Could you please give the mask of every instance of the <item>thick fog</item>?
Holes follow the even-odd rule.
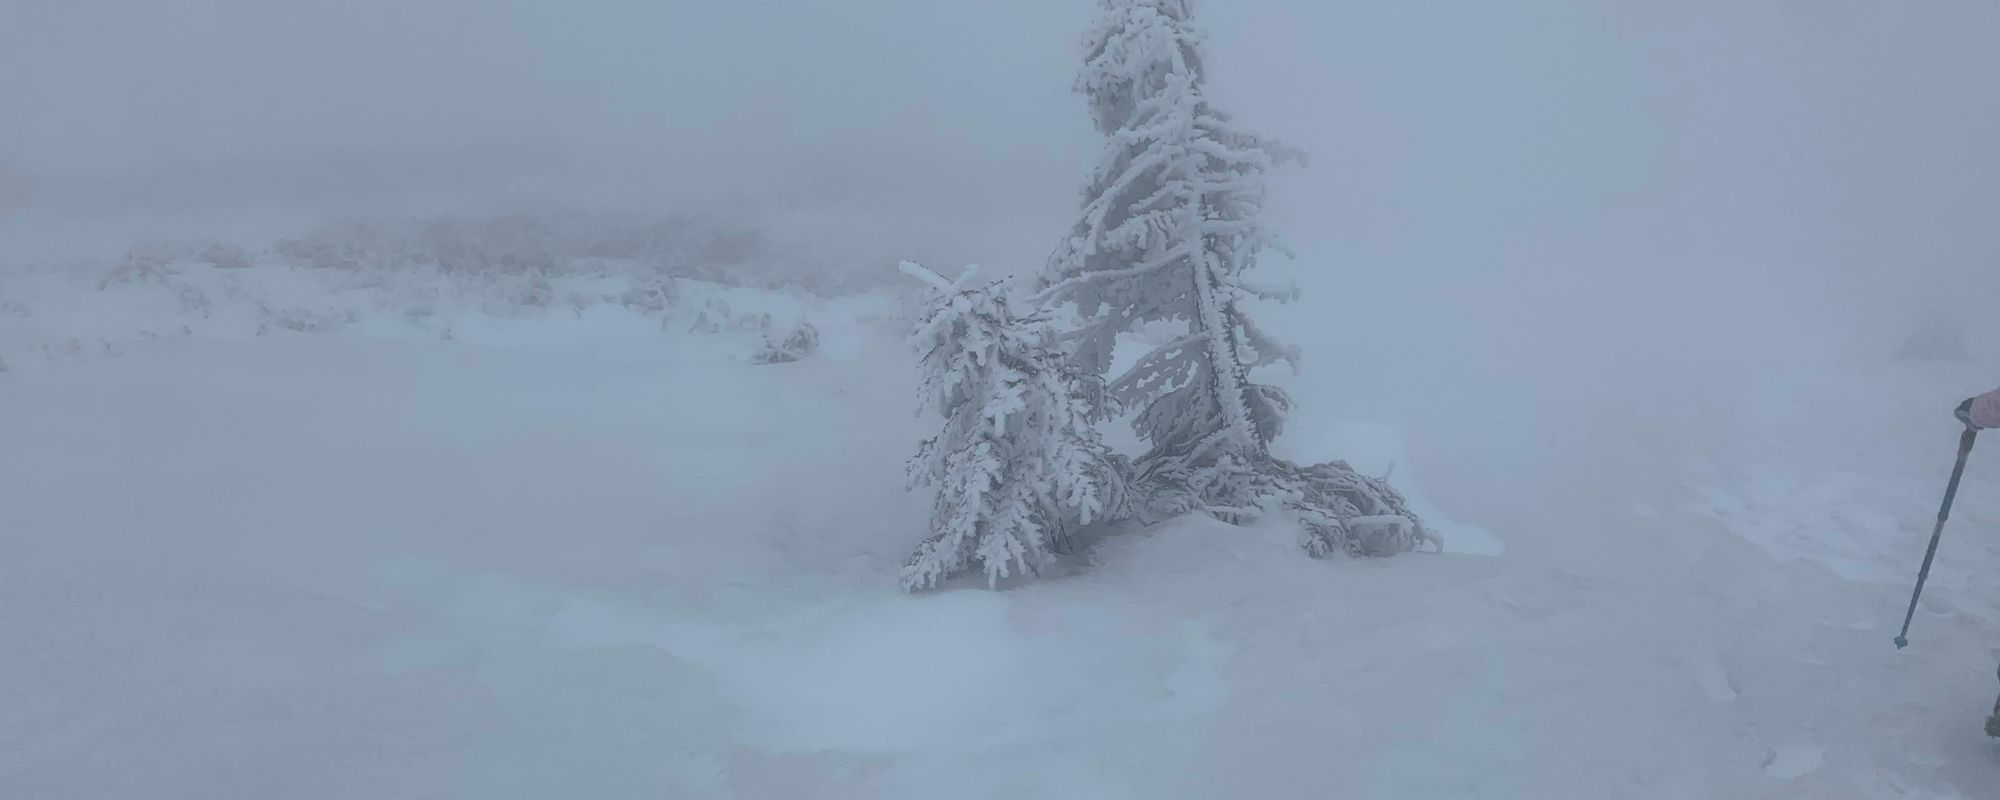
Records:
[[[1250,125],[1308,149],[1312,165],[1281,177],[1270,209],[1301,258],[1290,266],[1309,293],[1302,313],[1344,336],[1365,328],[1398,360],[1475,356],[1454,380],[1539,380],[1587,361],[1673,374],[1720,359],[1882,358],[1920,318],[1987,316],[2000,292],[2000,226],[1995,226],[2000,56],[1989,44],[2000,8],[1977,0],[1894,6],[1868,2],[1438,3],[1231,0],[1200,9],[1214,37],[1213,101]],[[194,0],[180,3],[7,0],[0,42],[0,190],[9,255],[43,257],[164,233],[264,237],[329,216],[567,208],[677,210],[750,221],[856,262],[904,255],[1011,270],[1038,264],[1067,223],[1099,144],[1070,85],[1091,3],[1070,0],[999,4],[888,0],[705,3],[586,0],[566,3],[376,0],[336,3]]]
[[[1131,319],[1196,316],[1100,338],[1001,281],[934,291],[968,263],[992,277],[1041,269],[1071,227],[1104,143],[1073,87],[1092,0],[0,0],[0,798],[689,797],[1989,797],[2000,778],[1986,719],[2000,606],[2000,433],[1970,452],[2000,395],[1953,409],[2000,384],[2000,1],[1973,0],[1191,0],[1208,41],[1205,101],[1311,157],[1271,175],[1264,220],[1248,219],[1255,170],[1163,241],[1098,230],[1056,262],[1083,303],[1106,296]],[[1214,240],[1264,221],[1289,244],[1227,290],[1297,285],[1296,303],[1217,303],[1205,284],[1241,252]],[[1184,20],[1159,2],[1138,5],[1118,39],[1148,53],[1097,91],[1153,68]],[[1113,215],[1192,185],[1172,164],[1149,190],[1106,192]],[[1955,443],[1960,475],[1949,537],[1926,557]],[[1301,353],[1232,385],[1246,354],[1278,351],[1247,320]],[[1064,365],[1139,364],[1112,390]],[[1197,101],[1163,80],[1160,107],[1188,113]],[[1147,142],[1164,162],[1192,125]]]
[[[787,219],[868,238],[996,241],[1008,225],[1039,241],[1010,255],[1041,249],[1066,215],[1093,146],[1080,108],[1068,91],[1087,3],[943,4],[902,0],[855,2],[658,3],[594,0],[578,3],[474,2],[267,3],[254,0],[200,0],[187,4],[11,1],[6,35],[4,160],[11,207],[69,222],[114,216],[159,224],[162,216],[240,221],[242,212],[312,214],[588,206],[686,210]]]

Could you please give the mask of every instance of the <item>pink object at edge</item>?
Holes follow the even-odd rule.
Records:
[[[1972,399],[1969,416],[1973,425],[1983,429],[2000,428],[2000,388]]]

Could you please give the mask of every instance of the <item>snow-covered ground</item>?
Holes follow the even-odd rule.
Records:
[[[1347,457],[1370,472],[1389,468],[1446,532],[1451,552],[1372,561],[1304,559],[1289,530],[1189,520],[1103,541],[1085,570],[1001,592],[967,588],[909,597],[896,590],[896,566],[924,533],[925,499],[904,493],[902,462],[930,421],[916,416],[899,299],[885,293],[824,300],[680,281],[668,310],[626,301],[627,274],[463,286],[432,278],[192,265],[165,276],[20,272],[0,285],[0,797],[9,798],[959,798],[1983,798],[2000,792],[2000,751],[1978,731],[1994,692],[2000,577],[2000,451],[1977,454],[1908,651],[1890,646],[1957,438],[1948,414],[1973,370],[1966,365],[1788,372],[1783,390],[1669,415],[1598,416],[1561,435],[1531,436],[1441,403],[1428,425],[1354,417],[1329,369],[1308,361],[1286,447],[1301,458]],[[795,364],[750,365],[760,332],[801,319],[821,330],[822,350]],[[1489,414],[1534,408],[1481,397]]]

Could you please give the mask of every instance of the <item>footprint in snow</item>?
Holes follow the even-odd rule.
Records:
[[[1688,663],[1698,684],[1709,699],[1720,702],[1735,701],[1739,695],[1731,677],[1717,654],[1709,652],[1690,655]]]
[[[1773,749],[1767,749],[1763,765],[1764,772],[1771,777],[1786,780],[1796,779],[1819,769],[1824,763],[1824,750],[1819,746],[1806,743],[1792,743]]]

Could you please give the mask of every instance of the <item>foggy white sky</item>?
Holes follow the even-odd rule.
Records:
[[[335,3],[258,0],[0,0],[0,201],[17,244],[90,220],[231,227],[275,215],[582,205],[740,214],[943,260],[1034,265],[1066,224],[1097,145],[1070,85],[1080,33],[1094,9],[1084,0],[997,3],[926,0],[571,0],[350,0]],[[1214,33],[1215,101],[1250,124],[1308,148],[1314,166],[1282,180],[1273,209],[1309,269],[1367,270],[1386,287],[1448,285],[1439,303],[1547,298],[1553,291],[1602,300],[1657,288],[1664,308],[1732,281],[1758,302],[1781,293],[1898,297],[1901,308],[1953,302],[1967,281],[1993,288],[2000,246],[1993,187],[2000,182],[2000,50],[2000,5],[1985,0],[1885,3],[1856,0],[1629,2],[1209,0],[1197,10]]]
[[[760,2],[381,0],[317,3],[215,0],[170,3],[3,0],[17,10],[6,30],[4,168],[25,184],[28,205],[69,214],[249,205],[336,209],[586,202],[623,208],[727,204],[731,209],[893,215],[941,208],[965,220],[1070,198],[1092,153],[1082,113],[1068,92],[1076,42],[1091,9],[1082,3]]]

